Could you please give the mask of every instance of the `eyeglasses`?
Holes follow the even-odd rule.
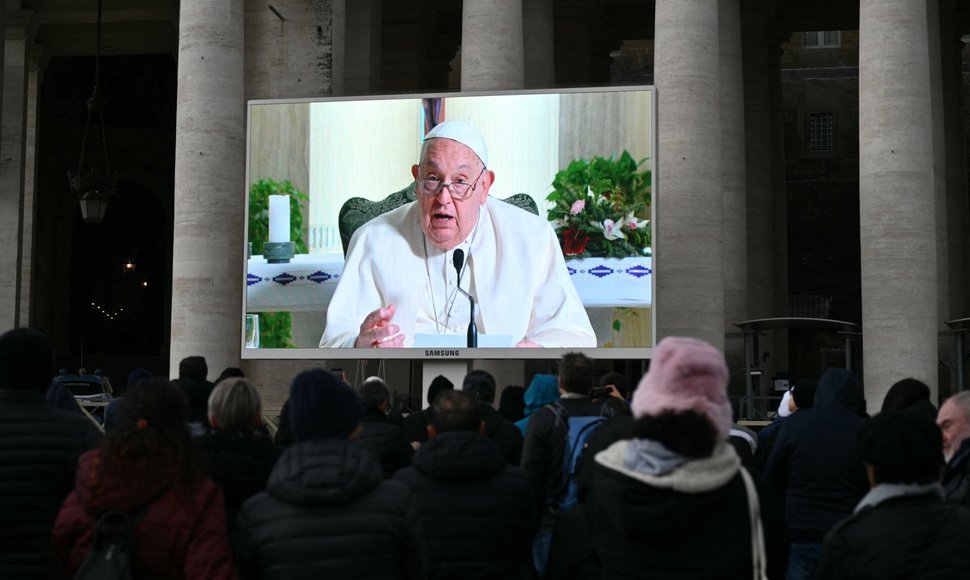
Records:
[[[467,199],[475,189],[479,181],[485,170],[484,166],[475,181],[470,184],[460,180],[453,182],[444,182],[434,176],[427,178],[417,180],[417,190],[423,195],[429,197],[433,197],[438,195],[444,187],[448,186],[451,198],[461,201]]]

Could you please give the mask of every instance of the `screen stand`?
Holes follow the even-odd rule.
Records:
[[[422,365],[421,378],[422,391],[421,404],[423,409],[428,407],[427,398],[429,388],[432,380],[439,375],[443,375],[453,383],[456,390],[461,390],[462,384],[465,376],[471,369],[472,360],[425,360],[418,363]]]

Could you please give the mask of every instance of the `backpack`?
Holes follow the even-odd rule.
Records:
[[[131,565],[134,549],[135,530],[151,504],[144,506],[134,517],[123,511],[108,511],[100,517],[95,527],[90,551],[75,576],[75,580],[132,580]]]
[[[601,406],[599,415],[569,417],[565,408],[560,402],[550,405],[556,416],[556,425],[562,425],[566,427],[565,443],[563,457],[561,495],[553,501],[559,510],[566,510],[578,504],[578,473],[582,463],[583,454],[587,447],[589,437],[599,426],[610,418],[610,408],[605,405]]]

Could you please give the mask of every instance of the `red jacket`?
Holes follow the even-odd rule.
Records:
[[[137,528],[132,576],[162,579],[235,579],[239,576],[234,568],[228,537],[222,488],[207,479],[193,493],[172,482],[172,470],[157,460],[139,461],[122,465],[110,465],[103,463],[100,450],[91,450],[80,457],[75,488],[66,499],[56,520],[52,535],[52,578],[71,578],[81,565],[90,550],[95,525],[99,516],[109,510],[122,510],[132,514],[151,501],[150,506]]]

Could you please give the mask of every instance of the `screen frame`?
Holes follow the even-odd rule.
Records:
[[[500,96],[639,91],[651,93],[650,104],[650,140],[651,154],[647,161],[652,176],[651,189],[650,220],[653,233],[651,244],[653,264],[650,268],[655,272],[659,252],[656,233],[656,215],[657,201],[660,190],[657,173],[657,126],[657,91],[654,85],[630,85],[611,87],[583,87],[529,90],[448,92],[279,99],[256,99],[247,101],[246,156],[243,224],[244,243],[240,249],[243,267],[240,324],[240,359],[245,360],[371,360],[377,359],[412,360],[537,360],[560,359],[566,352],[581,352],[594,359],[652,359],[653,346],[644,347],[540,348],[426,348],[414,347],[385,349],[297,347],[293,348],[246,348],[247,276],[249,260],[248,239],[249,201],[251,184],[252,122],[254,107],[277,104],[307,104],[327,102]],[[649,330],[652,346],[657,342],[657,299],[656,276],[651,274],[651,297]]]

